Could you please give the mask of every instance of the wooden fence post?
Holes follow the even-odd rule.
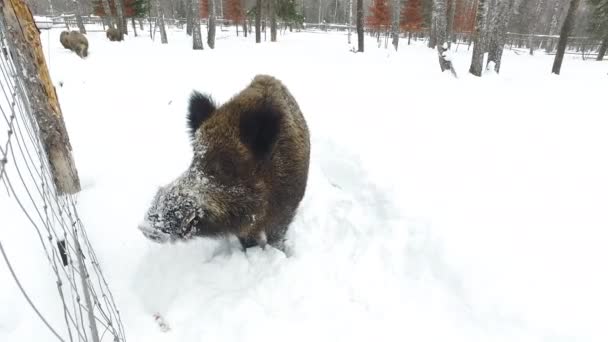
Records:
[[[52,83],[41,44],[39,31],[35,23],[31,12],[24,0],[0,0],[0,12],[6,27],[7,40],[18,53],[13,58],[26,90],[32,113],[36,120],[39,128],[41,142],[44,148],[50,165],[54,183],[59,194],[74,194],[81,190],[79,178],[72,155],[72,150],[55,89]]]

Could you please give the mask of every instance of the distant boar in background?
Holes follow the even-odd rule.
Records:
[[[106,32],[106,37],[111,41],[122,41],[123,39],[123,38],[118,30],[118,29],[110,27]]]
[[[188,118],[194,153],[190,167],[179,177],[169,184],[159,189],[139,229],[150,239],[160,243],[184,240],[197,236],[219,236],[233,234],[238,237],[244,249],[258,245],[264,248],[267,243],[285,252],[285,234],[305,193],[309,169],[310,147],[309,133],[306,122],[296,101],[286,87],[278,80],[270,76],[258,75],[245,89],[218,108],[209,97],[196,92],[191,95]]]
[[[60,35],[60,41],[64,48],[68,49],[74,52],[82,58],[88,57],[88,41],[85,35],[81,34],[79,31],[62,31]]]

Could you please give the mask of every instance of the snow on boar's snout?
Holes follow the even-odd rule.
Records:
[[[233,234],[237,236],[244,248],[259,245],[263,247],[267,243],[284,251],[285,234],[305,193],[308,174],[310,150],[309,134],[306,122],[296,101],[286,87],[278,80],[270,76],[258,75],[245,89],[218,108],[210,97],[194,91],[190,98],[188,120],[194,153],[190,167],[177,179],[158,190],[140,228],[146,237],[160,243],[189,239],[198,236],[219,236]]]

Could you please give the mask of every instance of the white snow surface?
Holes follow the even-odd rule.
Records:
[[[215,50],[191,51],[191,40],[184,32],[169,30],[169,45],[152,42],[146,33],[115,44],[106,40],[102,32],[89,32],[89,58],[82,60],[59,44],[60,28],[42,32],[43,44],[70,135],[83,190],[78,196],[79,211],[121,312],[128,341],[267,341],[608,341],[608,115],[606,97],[608,64],[567,55],[560,76],[551,75],[552,56],[505,53],[500,75],[478,78],[467,75],[471,53],[462,45],[450,56],[461,78],[440,73],[436,52],[418,41],[409,47],[403,38],[398,52],[377,48],[372,37],[367,37],[365,54],[351,53],[345,33],[296,32],[280,35],[277,43],[254,44],[253,38],[236,37],[233,28],[219,32]],[[275,249],[239,251],[238,242],[204,239],[184,243],[160,245],[150,241],[137,229],[158,187],[169,183],[187,169],[192,153],[186,126],[187,98],[193,89],[209,93],[221,104],[263,72],[283,80],[298,102],[310,127],[312,148],[310,174],[306,195],[288,234],[295,253],[289,258]],[[63,325],[56,287],[36,237],[11,199],[2,194],[0,237],[28,293],[53,325]],[[56,341],[27,305],[4,265],[0,264],[0,341]],[[155,322],[154,313],[159,312],[171,330],[163,333]]]

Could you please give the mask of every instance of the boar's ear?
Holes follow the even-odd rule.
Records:
[[[190,132],[191,137],[194,137],[195,132],[200,126],[215,110],[216,106],[212,99],[208,95],[204,95],[196,91],[193,91],[190,97],[189,105],[188,110],[188,125]]]
[[[282,113],[277,109],[267,104],[261,106],[241,113],[240,120],[240,138],[243,143],[250,148],[256,158],[261,159],[267,157],[273,149],[274,145],[278,138],[280,130],[280,125],[282,117]]]

